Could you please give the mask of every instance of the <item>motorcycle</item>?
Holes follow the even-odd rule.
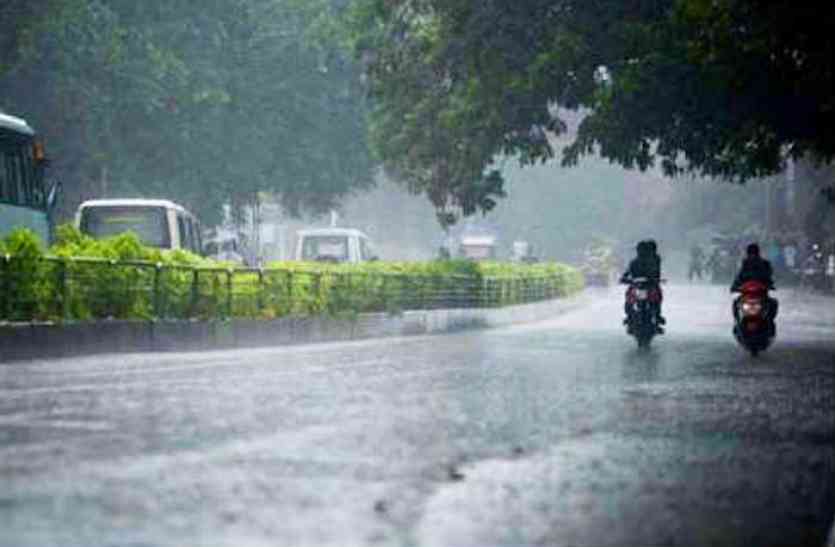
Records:
[[[629,285],[626,293],[627,317],[626,323],[628,334],[634,336],[640,349],[649,347],[652,339],[656,334],[663,334],[663,330],[657,320],[657,315],[656,311],[662,299],[661,291],[658,285],[643,277],[638,277],[624,282]]]
[[[800,273],[800,287],[811,292],[815,291],[826,292],[827,288],[827,266],[825,258],[818,245],[814,245],[812,251],[803,263]]]
[[[768,297],[769,286],[759,281],[749,281],[742,284],[737,291],[741,294],[734,302],[734,309],[735,325],[733,331],[734,336],[739,344],[748,350],[755,358],[758,353],[767,349],[773,341],[775,329],[773,316]]]

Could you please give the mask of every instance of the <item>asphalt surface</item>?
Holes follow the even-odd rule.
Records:
[[[596,296],[587,307],[550,321],[520,327],[435,336],[245,351],[178,354],[121,355],[0,365],[0,545],[4,546],[456,546],[605,546],[696,545],[783,546],[824,545],[835,511],[835,300],[782,292],[778,342],[756,360],[737,347],[729,332],[730,296],[721,288],[672,286],[666,289],[668,332],[643,353],[622,331],[620,289]]]

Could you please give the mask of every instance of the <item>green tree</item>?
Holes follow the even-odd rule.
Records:
[[[339,16],[340,3],[321,0],[313,6],[296,0],[223,0],[139,3],[130,0],[47,2],[37,11],[16,0],[0,9],[19,30],[0,44],[0,108],[25,116],[46,138],[56,176],[64,179],[70,206],[85,198],[107,195],[172,197],[198,211],[206,219],[216,218],[222,204],[247,205],[263,192],[275,193],[291,211],[329,209],[347,193],[371,185],[371,164],[366,144],[364,103],[357,70],[338,35],[321,32],[326,22]]]
[[[584,113],[574,142],[564,150],[563,163],[574,164],[581,155],[596,153],[626,167],[647,169],[658,162],[667,175],[687,171],[741,181],[779,172],[786,158],[810,155],[824,161],[835,157],[835,86],[833,82],[835,51],[830,32],[835,22],[835,5],[800,5],[783,0],[527,0],[519,3],[488,0],[356,0],[354,44],[358,57],[366,62],[372,101],[371,136],[374,149],[386,166],[441,209],[466,214],[491,209],[503,194],[502,178],[495,168],[496,157],[517,157],[523,165],[549,159],[555,153],[546,135],[567,130],[557,107]]]

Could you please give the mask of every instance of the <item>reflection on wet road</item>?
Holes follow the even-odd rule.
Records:
[[[666,292],[668,331],[648,352],[639,352],[620,327],[620,292],[596,296],[588,307],[548,322],[512,328],[441,336],[235,352],[109,356],[0,366],[0,546],[81,545],[181,546],[332,545],[488,546],[493,545],[822,545],[835,509],[835,303],[782,292],[779,341],[756,361],[736,346],[729,332],[729,296],[721,288],[672,286]]]

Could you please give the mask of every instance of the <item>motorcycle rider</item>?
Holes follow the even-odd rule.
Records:
[[[802,263],[801,274],[801,284],[810,289],[820,289],[826,286],[826,271],[825,256],[821,249],[820,245],[816,243],[812,245],[808,255]]]
[[[730,289],[731,292],[738,292],[743,283],[750,281],[758,281],[764,284],[768,290],[774,290],[773,274],[773,270],[769,261],[761,257],[759,245],[755,243],[750,243],[746,249],[746,256],[741,265],[741,268],[733,282]],[[775,321],[778,311],[778,301],[770,296],[766,296],[771,337],[776,333]],[[738,297],[733,304],[733,317],[738,321]]]
[[[666,320],[661,314],[661,305],[662,295],[660,287],[661,273],[661,259],[657,252],[657,246],[654,240],[639,241],[636,247],[637,255],[630,263],[626,271],[621,277],[620,282],[628,285],[636,278],[647,278],[652,289],[657,291],[659,296],[658,302],[653,304],[659,334],[664,332],[660,325],[666,324]],[[631,307],[627,301],[624,306],[626,317],[623,324],[629,325],[630,321]]]

